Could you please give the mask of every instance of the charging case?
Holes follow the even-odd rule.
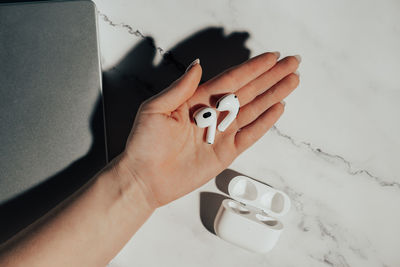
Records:
[[[261,253],[265,253],[271,250],[277,243],[280,235],[284,228],[283,224],[277,219],[285,214],[289,211],[291,204],[289,197],[284,193],[269,186],[247,177],[243,176],[237,176],[230,181],[228,188],[228,192],[232,199],[227,199],[223,200],[215,219],[214,224],[214,229],[217,236],[233,244],[253,252]]]

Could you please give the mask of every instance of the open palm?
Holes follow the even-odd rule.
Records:
[[[299,76],[293,72],[297,69],[299,62],[299,57],[290,56],[278,61],[279,53],[264,53],[240,65],[228,70],[209,81],[199,86],[201,75],[201,67],[199,63],[192,67],[179,79],[172,84],[165,90],[142,104],[136,118],[121,161],[137,181],[144,186],[146,192],[150,194],[156,206],[164,205],[194,190],[208,181],[224,169],[243,151],[253,144],[268,131],[279,118],[283,111],[285,106],[280,102],[296,88],[299,82]],[[202,129],[196,126],[192,118],[193,112],[204,106],[214,107],[218,98],[229,93],[235,93],[238,97],[241,107],[236,119],[224,133],[217,131],[214,144],[210,145],[205,142],[206,129]],[[217,112],[218,122],[222,120],[225,114]]]

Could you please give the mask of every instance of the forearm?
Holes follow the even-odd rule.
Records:
[[[154,208],[144,188],[140,183],[118,159],[108,166],[88,183],[84,188],[60,207],[53,211],[45,218],[36,224],[27,234],[23,234],[9,241],[0,252],[0,266],[101,266],[107,264],[117,253],[153,212]]]

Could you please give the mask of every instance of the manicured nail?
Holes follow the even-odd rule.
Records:
[[[286,106],[286,102],[283,100],[279,102],[285,107]]]
[[[275,52],[271,52],[276,55],[277,59],[281,58],[280,57],[280,52],[276,51]]]
[[[198,58],[194,60],[187,68],[185,72],[185,73],[189,71],[194,65],[199,64],[200,64],[200,60]]]
[[[300,76],[300,74],[298,70],[297,70],[293,73],[296,74],[299,78]]]
[[[294,57],[299,61],[297,62],[301,63],[302,59],[300,55],[294,55]]]

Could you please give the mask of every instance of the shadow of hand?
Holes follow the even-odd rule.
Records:
[[[221,28],[207,28],[196,33],[179,43],[163,55],[163,60],[154,67],[153,62],[157,52],[153,39],[149,38],[144,39],[138,44],[114,67],[108,71],[103,73],[103,88],[104,93],[109,157],[113,158],[122,152],[140,104],[145,100],[161,91],[182,75],[189,64],[196,58],[200,58],[203,70],[202,82],[206,81],[230,67],[246,61],[250,57],[250,52],[244,45],[249,36],[247,32],[235,32],[226,36]]]

